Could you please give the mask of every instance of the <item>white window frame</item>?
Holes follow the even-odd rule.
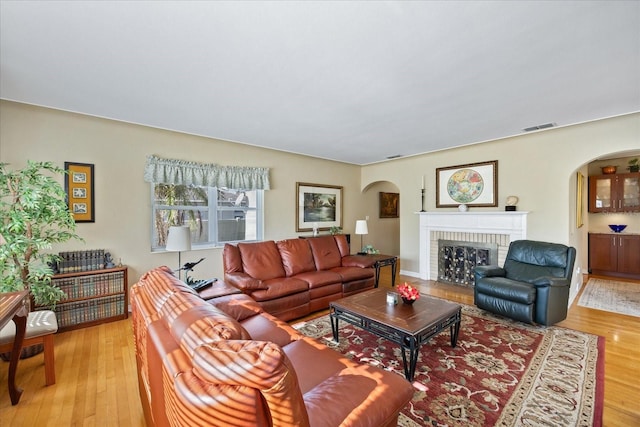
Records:
[[[218,201],[218,187],[207,187],[208,197],[208,206],[176,205],[157,205],[155,202],[155,186],[162,184],[150,183],[151,190],[150,194],[151,202],[151,231],[150,235],[152,252],[162,252],[166,251],[164,246],[156,246],[157,238],[155,224],[155,220],[156,210],[160,209],[165,210],[184,210],[207,211],[208,215],[208,229],[209,241],[205,243],[192,243],[192,250],[203,249],[210,249],[223,247],[227,243],[259,241],[263,240],[264,220],[264,190],[250,190],[255,192],[255,207],[239,206],[219,206]],[[247,212],[255,212],[255,238],[242,240],[226,241],[218,242],[218,220],[220,212],[238,211],[243,210],[247,219]]]

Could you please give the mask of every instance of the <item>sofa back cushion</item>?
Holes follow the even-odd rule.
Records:
[[[238,246],[226,243],[224,247],[223,252],[223,264],[224,272],[226,273],[243,272],[242,267],[242,259]]]
[[[342,257],[349,256],[350,254],[350,246],[345,235],[341,234],[338,234],[333,236],[339,249],[340,253]]]
[[[212,384],[224,384],[230,387],[238,387],[239,391],[247,388],[259,390],[268,407],[271,417],[271,423],[272,427],[309,426],[309,420],[295,370],[282,348],[272,342],[258,341],[224,341],[205,345],[197,349],[194,359],[193,374],[204,382]],[[243,411],[243,404],[228,409],[241,415]],[[233,403],[231,399],[227,399],[227,403]]]
[[[261,280],[267,280],[281,277],[285,277],[285,273],[279,251],[274,241],[263,241],[265,242],[247,243],[239,243],[238,246],[242,259],[242,267],[243,271],[252,277]]]
[[[287,276],[293,276],[305,272],[316,270],[312,252],[307,239],[288,239],[286,240],[278,241],[277,245],[285,272]]]
[[[504,267],[507,273],[507,278],[520,281],[531,282],[540,277],[570,278],[572,270],[572,262],[570,248],[561,244],[524,240],[511,242]]]
[[[341,254],[335,239],[331,234],[327,236],[321,236],[308,239],[313,255],[314,260],[317,270],[326,270],[341,266]]]

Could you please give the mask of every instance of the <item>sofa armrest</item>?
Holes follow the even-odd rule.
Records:
[[[239,322],[253,316],[260,314],[264,311],[260,305],[248,295],[244,294],[234,294],[212,299],[207,302],[225,313]]]
[[[247,387],[259,390],[265,400],[271,414],[273,426],[309,426],[308,416],[295,371],[281,347],[271,342],[259,341],[237,341],[229,340],[202,345],[196,349],[193,359],[193,371],[196,377],[213,384],[221,384],[238,387]]]
[[[503,268],[493,265],[488,265],[486,266],[475,266],[475,274],[476,278],[495,277],[506,277],[506,272]]]
[[[269,288],[263,284],[262,280],[254,278],[245,273],[239,272],[233,272],[231,273],[225,273],[225,281],[229,284],[241,290],[246,293],[250,293],[250,291],[264,289]]]
[[[363,255],[349,255],[342,257],[341,264],[344,267],[372,268],[376,261],[374,257]]]

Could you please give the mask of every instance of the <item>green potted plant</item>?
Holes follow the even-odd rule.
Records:
[[[628,161],[628,163],[629,165],[627,169],[631,172],[639,172],[640,170],[639,158],[635,158]]]
[[[8,292],[29,289],[37,306],[52,307],[65,296],[64,292],[50,281],[54,272],[51,267],[59,258],[56,254],[44,252],[51,249],[53,244],[65,242],[73,238],[83,240],[75,234],[75,222],[66,202],[66,194],[62,186],[54,179],[54,175],[65,174],[64,170],[56,166],[51,162],[29,162],[26,168],[19,170],[8,170],[6,162],[0,164],[0,292]]]

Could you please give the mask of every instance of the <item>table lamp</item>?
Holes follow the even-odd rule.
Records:
[[[357,220],[356,223],[355,234],[361,235],[361,250],[362,252],[364,247],[363,244],[363,235],[368,234],[368,230],[367,221],[365,220]]]
[[[181,261],[181,252],[191,250],[191,234],[189,226],[172,226],[169,228],[166,247],[166,251],[178,252],[179,256],[179,265],[178,269],[179,275],[179,279],[181,279],[181,275],[180,270],[182,266]]]

